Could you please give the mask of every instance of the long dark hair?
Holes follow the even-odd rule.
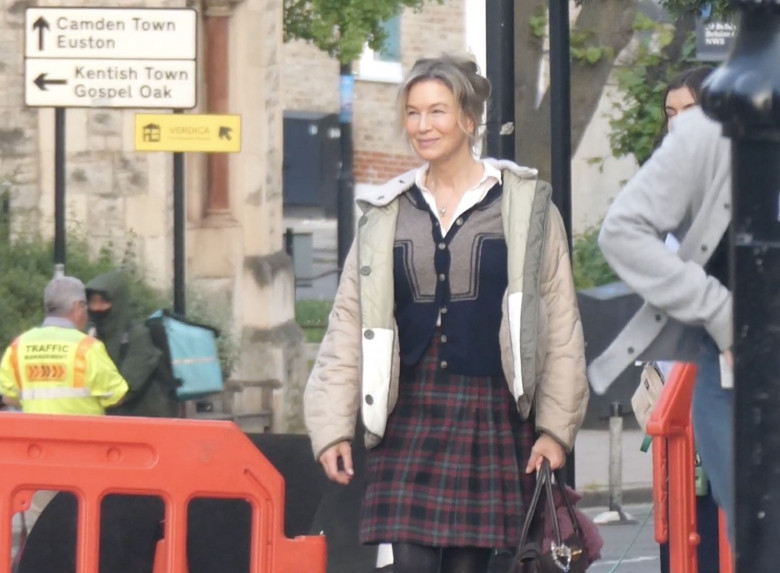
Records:
[[[660,146],[668,131],[669,118],[666,109],[666,101],[670,92],[681,88],[688,88],[697,104],[700,100],[701,90],[705,80],[715,68],[709,65],[702,65],[683,71],[672,78],[668,83],[663,95],[661,103],[664,121],[655,139],[653,147],[654,150]]]
[[[668,120],[665,103],[670,92],[682,88],[688,88],[693,96],[695,102],[698,104],[700,100],[701,89],[705,80],[714,69],[714,67],[707,65],[702,65],[681,72],[670,80],[664,93],[662,102],[665,121],[665,126]]]

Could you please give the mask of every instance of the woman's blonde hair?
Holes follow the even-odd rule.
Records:
[[[445,54],[437,58],[424,58],[417,60],[405,78],[398,93],[397,108],[400,126],[403,127],[408,96],[412,87],[421,81],[437,80],[443,83],[451,91],[461,110],[458,123],[462,130],[468,134],[471,146],[476,147],[481,137],[481,128],[486,104],[491,92],[490,82],[480,74],[479,68],[474,60],[466,56]],[[462,120],[465,115],[474,125],[473,133],[468,132]]]

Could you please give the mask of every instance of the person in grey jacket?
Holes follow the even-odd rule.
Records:
[[[698,106],[679,115],[661,146],[619,194],[608,211],[600,233],[599,244],[609,264],[624,281],[646,301],[644,305],[602,355],[589,364],[588,374],[594,391],[601,393],[635,360],[666,360],[695,361],[698,367],[693,400],[694,431],[697,447],[716,499],[725,512],[729,529],[733,533],[733,392],[721,386],[720,354],[725,364],[732,365],[732,299],[728,286],[727,231],[731,217],[731,160],[729,140],[722,135],[720,124],[708,119]],[[679,250],[673,253],[663,243],[668,233],[680,240]]]
[[[363,544],[392,543],[395,573],[484,573],[493,548],[514,547],[519,540],[522,519],[534,487],[534,472],[546,457],[554,468],[563,466],[582,420],[587,402],[583,338],[563,223],[550,199],[551,187],[537,179],[536,171],[510,163],[476,159],[473,153],[490,85],[470,59],[446,56],[417,61],[399,93],[399,111],[405,134],[424,165],[359,198],[358,236],[345,264],[328,328],[304,394],[304,413],[314,452],[330,479],[345,485],[353,478],[352,441],[358,412],[362,415],[368,452],[360,534]]]

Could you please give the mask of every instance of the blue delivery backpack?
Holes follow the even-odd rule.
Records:
[[[212,327],[194,322],[183,316],[161,308],[149,316],[145,322],[150,331],[153,342],[163,353],[165,360],[177,382],[176,394],[179,401],[197,399],[222,391],[224,387],[220,362],[216,342],[220,332]]]

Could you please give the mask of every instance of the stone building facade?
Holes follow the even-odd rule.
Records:
[[[67,6],[97,7],[195,8],[199,21],[198,107],[185,113],[230,113],[242,116],[242,151],[232,155],[185,153],[186,235],[186,283],[227,326],[241,353],[232,378],[243,381],[235,403],[236,413],[251,414],[269,406],[261,403],[268,393],[255,382],[274,379],[280,383],[274,394],[274,430],[301,430],[297,404],[306,376],[302,332],[294,321],[294,281],[290,259],[283,250],[282,209],[282,0],[204,0],[192,4],[182,0],[101,2],[77,0]],[[69,232],[83,232],[93,253],[106,246],[130,251],[151,284],[169,290],[173,280],[172,153],[135,153],[134,148],[134,114],[138,112],[166,112],[162,110],[66,109],[65,147],[66,215]],[[27,108],[24,99],[24,40],[25,0],[3,0],[0,21],[0,175],[9,188],[12,228],[53,236],[54,140],[54,113],[52,108]],[[254,417],[246,415],[247,429],[251,431]],[[60,6],[57,2],[44,1],[37,6]]]

